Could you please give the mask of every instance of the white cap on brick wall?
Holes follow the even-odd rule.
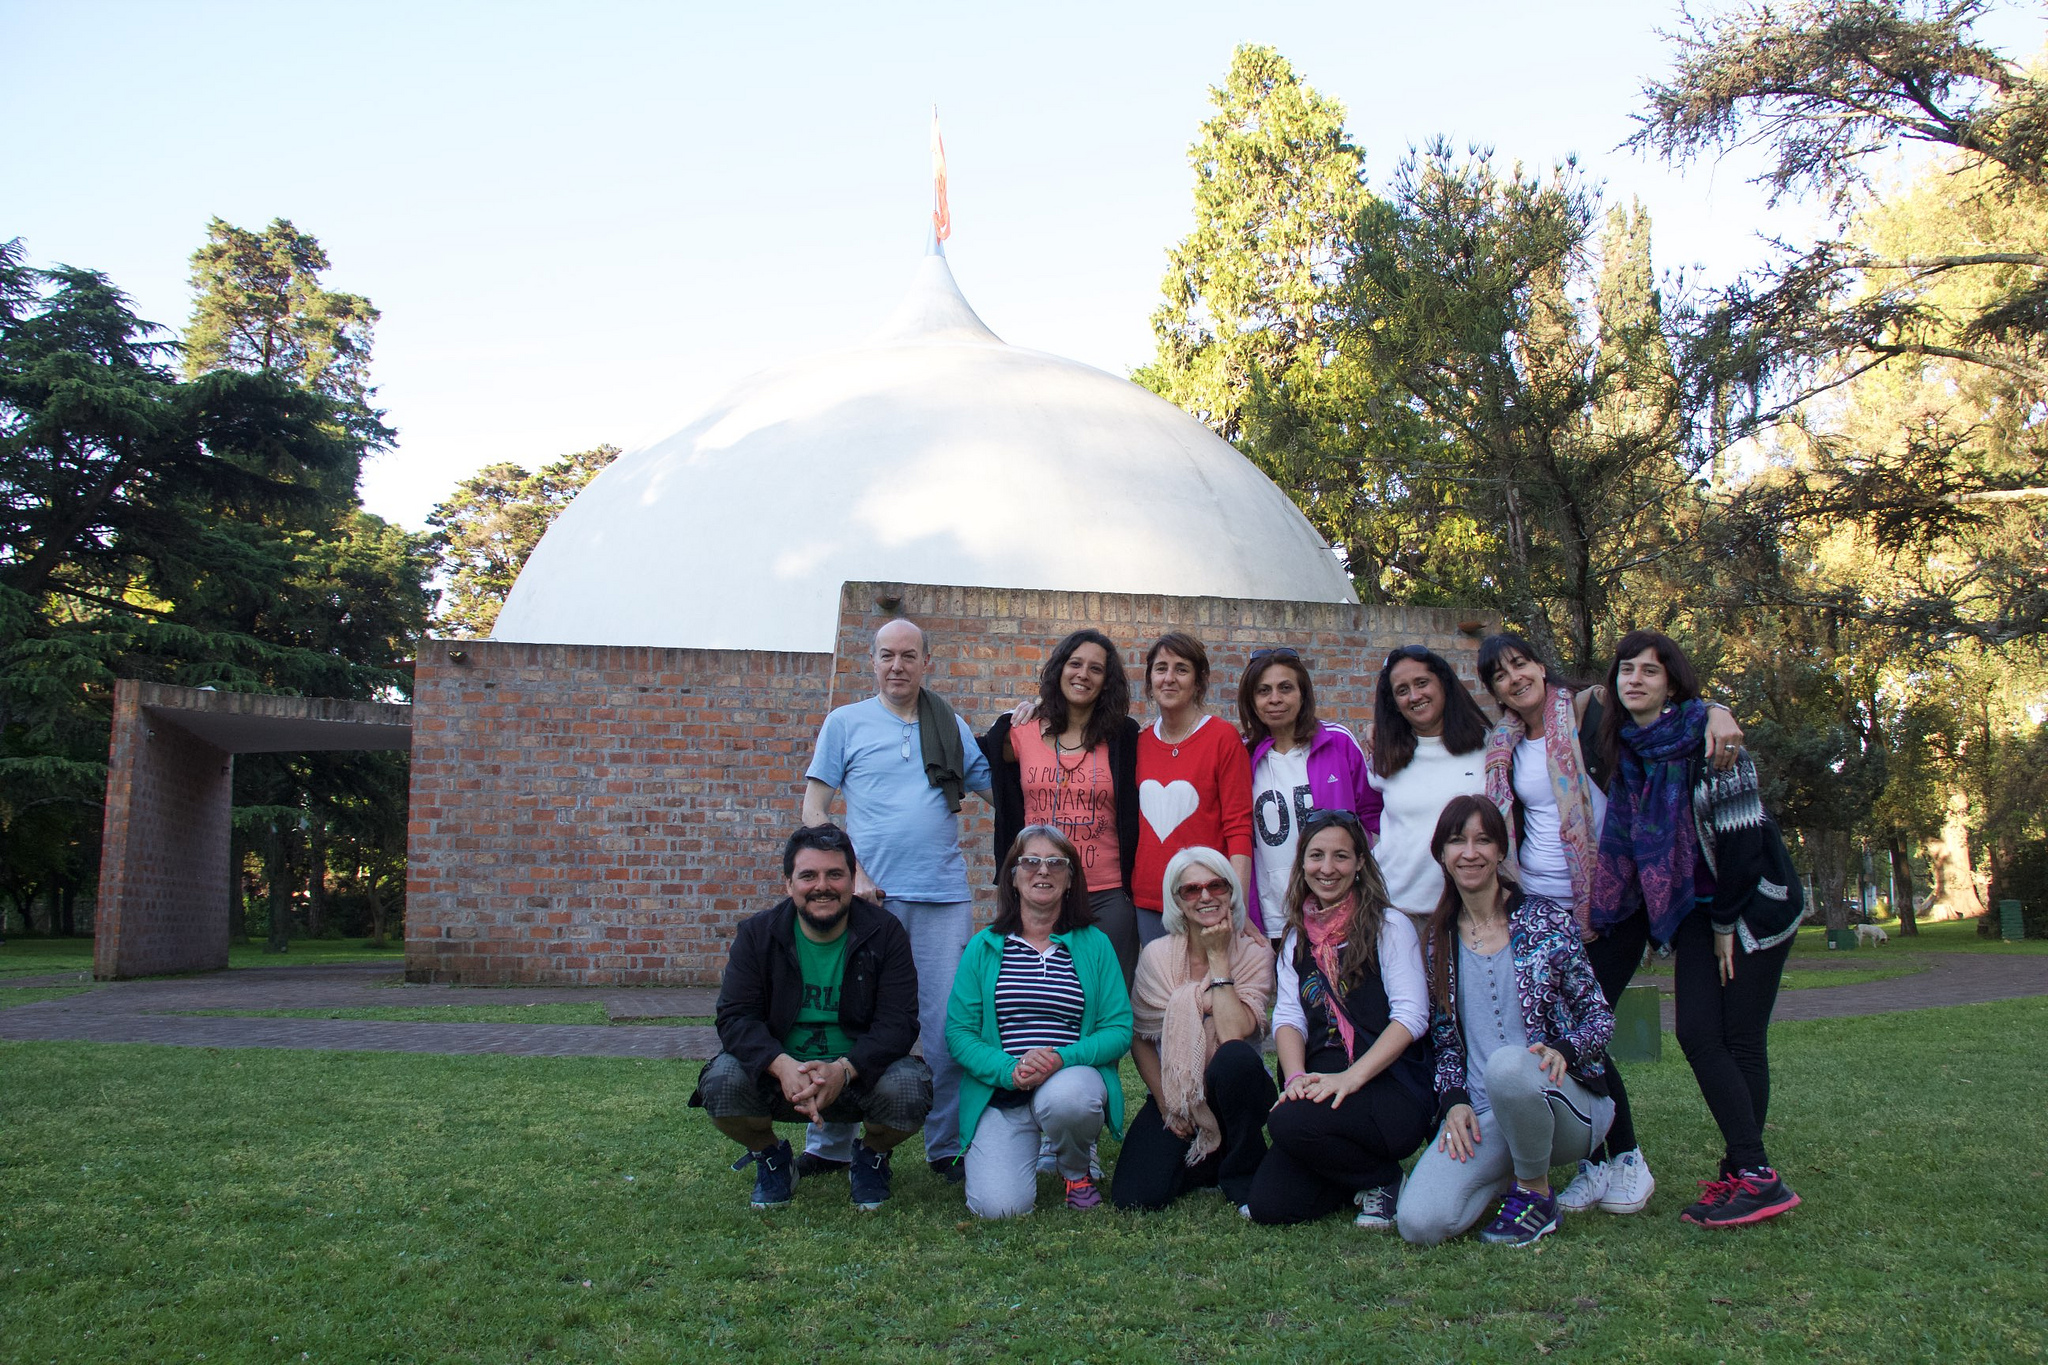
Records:
[[[1065,358],[1003,344],[965,302],[940,251],[928,253],[904,302],[868,343],[751,376],[674,436],[616,460],[561,514],[529,561],[498,619],[494,637],[510,641],[828,652],[833,646],[841,584],[864,581],[1334,602],[1356,601],[1340,563],[1290,499],[1231,446],[1184,412],[1131,382]]]

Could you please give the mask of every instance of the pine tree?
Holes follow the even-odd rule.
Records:
[[[564,456],[533,473],[509,461],[488,466],[461,482],[449,499],[436,506],[427,520],[437,531],[435,542],[448,583],[436,621],[444,628],[475,637],[488,636],[521,570],[552,522],[585,485],[619,456],[619,448],[607,444]]]
[[[340,425],[369,449],[387,447],[393,436],[372,404],[375,391],[369,380],[374,327],[381,314],[365,297],[324,289],[320,278],[331,262],[317,239],[281,217],[257,234],[215,218],[208,223],[208,241],[192,256],[195,307],[183,337],[186,378],[220,370],[272,374],[333,400]]]

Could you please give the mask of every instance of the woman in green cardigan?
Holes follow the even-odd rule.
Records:
[[[1042,1137],[1051,1147],[1070,1207],[1088,1210],[1102,1201],[1089,1169],[1089,1150],[1106,1124],[1114,1137],[1122,1133],[1123,1105],[1116,1064],[1130,1048],[1132,1020],[1129,999],[1113,944],[1094,923],[1076,849],[1055,827],[1034,825],[1021,830],[1006,855],[998,880],[998,911],[992,924],[969,940],[950,997],[946,1031],[947,1048],[963,1070],[959,1126],[966,1146],[966,1200],[971,1213],[989,1219],[1028,1213],[1035,1204],[1037,1165]]]

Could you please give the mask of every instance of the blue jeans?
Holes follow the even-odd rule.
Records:
[[[921,1053],[932,1077],[932,1105],[924,1125],[927,1160],[937,1160],[960,1155],[959,1096],[962,1071],[947,1049],[944,1036],[947,1009],[957,969],[972,931],[973,902],[923,902],[890,898],[883,903],[909,933],[918,980]],[[835,1160],[850,1160],[856,1125],[835,1123],[810,1125],[805,1150]]]

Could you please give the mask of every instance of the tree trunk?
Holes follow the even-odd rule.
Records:
[[[1985,897],[1987,912],[1978,919],[1977,932],[1979,937],[1998,938],[2002,931],[1998,915],[1994,913],[1999,899],[2007,898],[2010,885],[2010,868],[2018,851],[2009,836],[2001,836],[1990,842],[1989,856],[1990,870],[1989,894]]]
[[[309,855],[307,915],[307,932],[309,937],[317,939],[323,936],[327,903],[326,827],[317,810],[313,813],[309,844]]]
[[[273,823],[266,847],[266,875],[270,922],[265,951],[269,953],[288,953],[291,923],[291,890],[285,833]]]
[[[248,852],[246,835],[238,831],[231,834],[228,886],[228,924],[230,941],[236,943],[247,942],[247,916],[245,880],[245,864]]]
[[[1894,912],[1899,920],[1899,932],[1901,936],[1917,936],[1917,921],[1910,856],[1901,831],[1894,828],[1887,830],[1886,836],[1892,871],[1892,897]]]
[[[1968,798],[1962,791],[1952,791],[1948,796],[1941,835],[1925,840],[1924,848],[1929,863],[1930,885],[1928,900],[1921,915],[1933,922],[1981,916],[1986,908],[1974,874],[1968,816]]]
[[[365,884],[372,922],[372,946],[381,948],[386,946],[386,909],[379,889],[381,877],[373,866],[367,869]]]
[[[1813,856],[1815,890],[1820,900],[1824,924],[1830,932],[1848,929],[1848,909],[1846,901],[1846,880],[1848,869],[1848,836],[1846,832],[1830,830],[1808,830],[1807,837]]]

